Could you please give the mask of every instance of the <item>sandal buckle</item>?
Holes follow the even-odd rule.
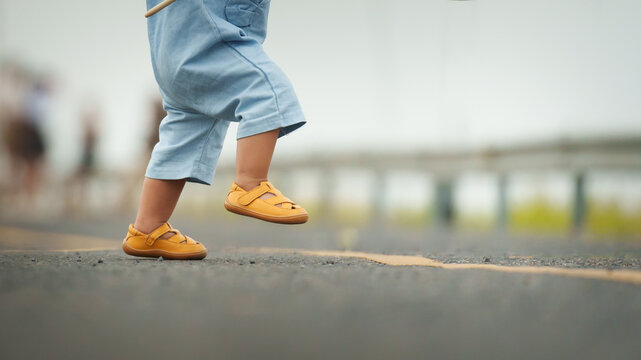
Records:
[[[151,246],[155,243],[156,238],[153,237],[148,234],[146,237],[145,242],[146,245]]]

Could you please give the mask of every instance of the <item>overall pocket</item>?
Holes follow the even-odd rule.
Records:
[[[241,28],[248,27],[255,25],[260,25],[266,22],[267,13],[270,0],[228,0],[225,7],[225,16],[227,21]]]

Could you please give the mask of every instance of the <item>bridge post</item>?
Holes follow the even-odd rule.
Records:
[[[451,178],[440,178],[436,180],[435,205],[435,225],[439,228],[451,228],[454,222],[455,212],[453,201],[453,182]]]
[[[371,192],[372,206],[372,213],[371,220],[377,224],[381,224],[385,219],[386,198],[387,194],[387,187],[386,174],[384,170],[380,169],[376,169],[373,174],[374,178],[373,184]]]
[[[333,197],[336,184],[335,174],[330,167],[323,167],[319,170],[321,170],[322,178],[320,182],[318,209],[318,216],[322,219],[326,221],[331,220],[330,217],[333,206]]]
[[[499,173],[497,186],[498,188],[497,211],[496,216],[496,226],[497,230],[502,231],[506,231],[509,221],[509,212],[507,194],[508,181],[506,173]]]
[[[586,205],[585,182],[585,173],[579,172],[574,175],[573,183],[574,181],[573,214],[572,212],[573,219],[572,230],[575,235],[579,235],[583,230],[585,225],[586,213]]]

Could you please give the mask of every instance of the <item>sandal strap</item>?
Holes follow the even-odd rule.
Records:
[[[181,233],[178,229],[172,228],[172,230],[170,230],[176,234],[167,239],[167,241],[173,242],[179,244],[184,243],[188,244],[192,244],[196,243],[196,241]]]
[[[146,245],[151,246],[152,246],[157,239],[166,233],[172,231],[172,229],[171,225],[167,222],[165,222],[157,228],[148,234],[145,240]]]
[[[278,194],[275,196],[264,200],[264,201],[271,205],[276,205],[286,203],[295,204],[293,201],[282,195]]]
[[[261,184],[245,194],[239,197],[238,201],[241,205],[246,206],[264,194],[269,192],[273,192],[274,188],[268,181],[264,181],[260,183]]]
[[[271,205],[277,205],[282,204],[281,206],[287,209],[291,209],[295,204],[293,201],[286,197],[268,181],[262,181],[260,185],[238,198],[238,201],[241,205],[246,206],[264,194],[269,193],[275,194],[274,196],[264,200],[266,202]],[[292,204],[289,206],[282,206],[285,204]]]
[[[282,194],[278,189],[272,187],[272,190],[269,192],[274,194],[276,196],[263,200],[266,202],[271,205],[282,205],[280,206],[287,209],[291,209],[295,204],[295,202],[290,199]],[[291,206],[285,206],[286,204]]]

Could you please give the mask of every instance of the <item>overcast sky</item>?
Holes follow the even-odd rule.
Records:
[[[272,0],[266,50],[291,78],[310,123],[281,142],[277,151],[280,157],[298,151],[348,151],[359,149],[453,148],[592,135],[641,134],[641,0],[484,0],[462,1],[430,0],[313,0]],[[0,55],[22,59],[34,69],[53,72],[58,80],[55,109],[49,126],[54,163],[64,166],[75,160],[79,134],[78,115],[83,98],[97,98],[103,112],[100,163],[109,167],[131,167],[132,154],[138,154],[144,145],[150,97],[157,93],[149,59],[144,0],[85,1],[0,0]],[[235,130],[232,126],[223,157],[233,156]]]

